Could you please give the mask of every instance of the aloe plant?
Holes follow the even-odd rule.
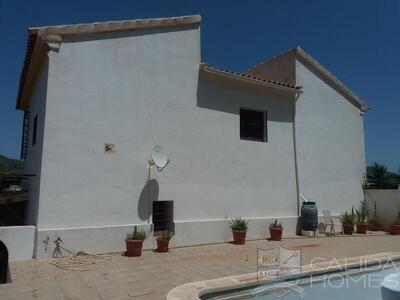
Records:
[[[174,235],[175,235],[173,231],[169,230],[165,230],[167,231],[163,231],[161,234],[160,238],[164,240],[171,240]]]
[[[378,214],[374,213],[370,213],[368,216],[368,223],[373,224],[379,224],[380,220],[380,218]]]
[[[127,240],[145,240],[146,236],[146,232],[143,230],[137,229],[137,225],[136,227],[135,225],[134,230],[132,233],[128,233],[127,236]]]
[[[247,231],[248,229],[248,223],[249,223],[246,219],[239,217],[233,217],[235,218],[231,218],[229,225],[230,229],[236,231]]]
[[[273,223],[270,224],[270,228],[282,228],[282,223],[278,223],[278,222],[277,218]]]
[[[357,219],[357,217],[354,211],[354,205],[351,211],[352,212],[345,211],[341,216],[342,222],[343,224],[354,225],[356,223]]]

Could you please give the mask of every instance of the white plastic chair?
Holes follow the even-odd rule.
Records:
[[[327,231],[329,236],[330,235],[333,233],[336,237],[335,225],[339,225],[343,232],[341,217],[339,216],[332,216],[330,210],[323,210],[323,215],[324,223],[326,227],[326,233]],[[328,230],[328,226],[330,226],[330,229],[328,233]]]

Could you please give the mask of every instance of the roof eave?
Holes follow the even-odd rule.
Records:
[[[26,110],[28,107],[28,100],[31,94],[31,86],[32,86],[35,73],[34,67],[31,65],[36,65],[36,63],[39,63],[42,58],[43,52],[43,44],[41,39],[37,37],[37,34],[32,34],[29,30],[28,35],[28,39],[23,66],[20,76],[19,88],[17,97],[16,108],[20,110]]]
[[[342,82],[337,78],[323,66],[302,49],[302,48],[298,46],[290,51],[295,51],[296,55],[298,56],[318,71],[319,75],[320,74],[330,82],[341,92],[358,107],[363,112],[367,112],[369,109],[368,105],[363,101],[352,91]]]
[[[99,33],[118,31],[123,31],[140,29],[144,29],[168,27],[199,24],[201,21],[201,15],[188,15],[186,16],[164,18],[142,19],[129,20],[87,23],[66,25],[62,25],[39,27],[29,28],[32,33],[46,34],[67,35]]]

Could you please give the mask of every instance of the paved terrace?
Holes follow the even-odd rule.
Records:
[[[400,251],[400,236],[392,236],[380,233],[366,236],[347,236],[308,238],[295,237],[286,239],[281,242],[274,242],[263,240],[249,241],[243,246],[228,243],[171,249],[169,253],[157,253],[146,250],[140,258],[131,258],[125,257],[120,254],[113,254],[111,261],[95,266],[88,271],[72,271],[60,269],[51,264],[52,260],[32,260],[11,262],[12,283],[0,285],[0,299],[14,300],[37,299],[83,299],[87,300],[96,299],[111,299],[116,300],[123,299],[140,300],[165,299],[167,292],[174,287],[185,283],[247,273],[256,272],[256,248],[269,248],[277,246],[303,250],[302,263],[307,265],[313,257],[318,256],[342,258],[392,251]]]

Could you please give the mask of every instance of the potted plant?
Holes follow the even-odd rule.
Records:
[[[393,235],[400,235],[400,210],[397,215],[397,220],[393,223],[389,225],[389,233]]]
[[[362,203],[361,204],[358,210],[356,208],[356,218],[357,222],[356,225],[357,233],[362,234],[366,234],[368,229],[368,225],[367,220],[368,211],[365,200],[360,202]]]
[[[160,252],[168,252],[169,250],[169,243],[173,236],[174,236],[174,232],[169,230],[161,232],[161,235],[156,238],[157,246],[157,251]]]
[[[232,231],[233,237],[233,243],[236,244],[245,244],[247,229],[248,231],[248,221],[245,219],[240,218],[242,217],[236,217],[231,219],[229,226]]]
[[[283,227],[281,223],[278,223],[278,220],[275,220],[275,222],[271,223],[269,228],[270,236],[270,240],[277,241],[281,241],[282,237]]]
[[[347,235],[352,235],[354,231],[354,227],[356,220],[356,216],[354,212],[354,207],[351,212],[345,211],[341,216],[342,223],[343,229],[343,233]]]
[[[144,230],[138,230],[136,225],[132,233],[128,233],[126,239],[125,238],[126,246],[126,251],[125,255],[128,256],[141,256],[142,251],[143,243],[146,237],[146,234]]]
[[[368,230],[373,231],[379,231],[380,229],[380,220],[379,216],[375,213],[373,213],[368,216]]]

